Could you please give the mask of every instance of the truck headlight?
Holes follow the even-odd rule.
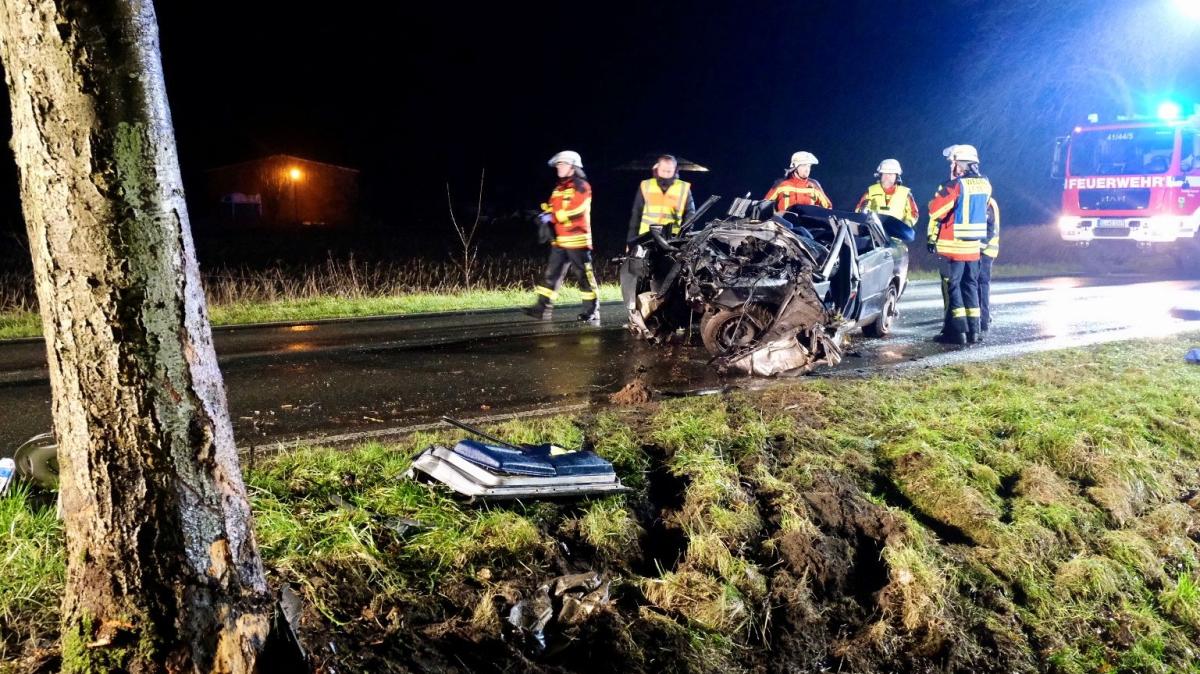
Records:
[[[1058,222],[1059,230],[1065,232],[1077,229],[1080,221],[1080,217],[1070,216],[1061,216]]]

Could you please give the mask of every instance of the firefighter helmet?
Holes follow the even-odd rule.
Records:
[[[805,151],[799,151],[792,154],[789,170],[793,170],[797,167],[803,165],[816,165],[820,163],[812,153]]]
[[[961,144],[959,145],[953,145],[944,149],[943,156],[952,161],[968,163],[980,163],[978,150],[972,145]]]
[[[566,163],[577,168],[583,168],[581,156],[578,152],[567,150],[556,153],[548,162],[548,166],[553,167],[559,163]]]
[[[902,167],[898,160],[891,158],[881,161],[876,170],[876,174],[881,174],[890,173],[899,176],[902,174]]]

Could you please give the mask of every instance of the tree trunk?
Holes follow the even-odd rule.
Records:
[[[254,670],[268,632],[271,600],[251,528],[251,514],[240,472],[190,231],[160,61],[156,17],[150,0],[0,0],[0,48],[12,104],[15,154],[46,341],[60,464],[68,566],[62,626],[64,672],[248,672]]]

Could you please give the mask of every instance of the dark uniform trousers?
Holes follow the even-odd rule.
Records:
[[[945,314],[943,332],[947,335],[979,333],[980,329],[981,311],[979,301],[979,276],[980,264],[979,260],[967,261],[953,260],[942,256],[940,260],[940,267]]]
[[[988,331],[990,327],[990,286],[992,269],[995,258],[989,256],[985,254],[980,257],[980,267],[978,283],[979,297],[980,321],[980,329],[983,331]]]
[[[599,290],[592,263],[592,251],[586,248],[572,249],[553,247],[551,250],[544,280],[544,286],[537,288],[538,304],[543,307],[552,306],[562,282],[569,271],[573,270],[582,293],[583,303],[583,313],[589,315],[598,309],[598,294]]]

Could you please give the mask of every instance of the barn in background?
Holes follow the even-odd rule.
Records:
[[[281,154],[211,169],[205,172],[205,219],[217,226],[240,227],[262,226],[267,227],[302,225],[343,227],[355,224],[357,217],[359,190],[358,184],[359,170]]]

